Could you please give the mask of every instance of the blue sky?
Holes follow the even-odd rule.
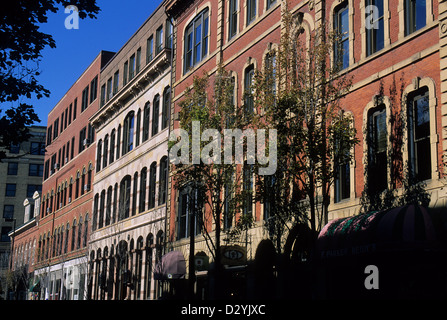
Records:
[[[64,95],[101,50],[117,52],[143,23],[163,0],[128,0],[124,1],[114,0],[97,0],[97,4],[101,10],[95,19],[79,19],[79,29],[66,29],[64,23],[69,14],[64,13],[64,7],[57,13],[49,15],[48,23],[41,25],[41,31],[52,35],[56,43],[56,49],[46,48],[42,53],[42,59],[39,65],[42,74],[38,77],[39,82],[52,92],[49,98],[31,99],[30,103],[33,104],[41,122],[35,125],[46,126],[48,113]]]

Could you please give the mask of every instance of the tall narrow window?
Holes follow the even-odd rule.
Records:
[[[344,1],[341,5],[337,6],[334,12],[334,31],[337,32],[338,38],[334,45],[334,61],[338,68],[343,69],[347,68],[349,65],[349,18],[348,1]]]
[[[126,117],[124,121],[123,132],[123,140],[122,151],[122,155],[126,155],[125,154],[133,149],[134,137],[134,113],[132,110]]]
[[[376,194],[381,192],[387,188],[387,135],[386,112],[385,105],[378,106],[380,107],[375,108],[369,112],[368,123],[368,161],[369,159],[368,168],[368,186],[372,194]]]
[[[136,146],[139,146],[140,142],[141,123],[141,109],[138,109],[137,116],[136,126],[135,131],[136,140],[135,142]]]
[[[347,157],[340,157],[341,159],[334,161],[334,170],[335,174],[334,187],[334,201],[337,203],[344,199],[350,198],[350,161],[346,159],[349,158],[349,154]],[[337,150],[340,146],[340,144],[337,140],[335,146]]]
[[[366,36],[366,44],[367,56],[368,56],[384,48],[384,4],[383,0],[365,0],[366,14],[365,18]]]
[[[138,48],[136,53],[135,70],[135,74],[138,74],[140,70],[141,62],[141,48],[142,47]]]
[[[190,186],[180,189],[179,196],[178,214],[177,235],[177,239],[185,238],[190,236],[191,229],[193,230],[193,234],[196,235],[200,234],[199,216],[200,208],[200,203],[198,191]],[[191,218],[194,213],[194,220]]]
[[[426,0],[404,0],[404,5],[405,27],[405,35],[408,35],[420,29],[426,25]]]
[[[274,4],[276,3],[276,0],[267,0],[267,9],[271,8],[273,5]]]
[[[102,146],[102,140],[100,139],[97,144],[97,148],[96,163],[96,172],[99,172],[101,170]]]
[[[186,29],[185,34],[184,42],[185,46],[184,69],[185,73],[198,63],[207,55],[208,51],[208,42],[209,32],[208,19],[209,21],[208,13],[209,15],[208,9],[206,9],[199,14],[198,14],[194,21],[189,24]]]
[[[169,123],[169,117],[171,93],[170,87],[168,87],[164,90],[163,97],[162,117],[162,121],[161,128],[162,130],[168,127]]]
[[[243,210],[243,214],[248,216],[252,216],[252,206],[253,188],[254,184],[253,177],[254,170],[252,164],[249,164],[245,163],[243,169],[243,187],[244,193]]]
[[[426,86],[420,90],[409,96],[408,103],[408,140],[409,162],[410,175],[417,181],[423,181],[431,178],[431,162],[430,139],[430,116],[428,98],[428,91]]]
[[[140,213],[145,211],[146,194],[147,176],[147,168],[145,167],[141,170],[140,185],[139,204],[139,211]]]
[[[103,154],[103,162],[102,166],[104,169],[107,165],[109,149],[109,136],[107,133],[104,139]]]
[[[230,39],[236,35],[237,31],[237,24],[238,4],[238,0],[230,0],[229,3],[229,39]]]
[[[130,58],[129,65],[129,80],[133,79],[133,78],[135,75],[135,71],[136,67],[135,64],[136,60],[135,55],[134,53]]]
[[[160,100],[160,96],[157,94],[154,99],[153,103],[152,122],[152,136],[158,133],[159,121],[159,110]]]
[[[156,181],[156,164],[157,163],[153,162],[150,167],[149,178],[149,190],[148,205],[148,209],[151,209],[155,207],[155,201]]]
[[[119,80],[119,71],[117,71],[114,73],[113,80],[113,95],[117,93],[118,92]]]
[[[149,63],[153,58],[153,36],[152,36],[148,38],[147,43],[146,59],[146,63]]]
[[[173,26],[170,20],[168,19],[166,22],[166,48],[172,49],[173,47]]]
[[[142,140],[143,142],[147,140],[148,140],[149,136],[150,115],[150,102],[146,102],[143,113],[143,135]]]
[[[87,108],[89,103],[88,104],[89,92],[89,86],[87,86],[82,92],[81,113],[82,112]]]
[[[246,0],[247,2],[247,21],[246,25],[249,25],[256,17],[256,13],[257,7],[256,9],[257,1],[258,0]]]
[[[137,209],[137,204],[138,186],[138,172],[135,172],[134,174],[133,181],[132,200],[132,216],[136,215]]]
[[[156,31],[156,47],[155,56],[163,50],[163,28],[161,25]]]
[[[123,71],[123,86],[127,84],[128,80],[128,73],[129,65],[127,60],[124,64]]]
[[[101,107],[104,106],[104,105],[106,101],[106,86],[105,84],[101,86],[100,101],[100,105]]]
[[[94,76],[96,77],[91,81],[90,88],[90,103],[92,103],[97,97],[97,90],[98,80],[98,76]]]
[[[127,175],[127,176],[123,178],[120,184],[120,195],[118,211],[118,219],[121,220],[129,217],[130,204],[131,184],[131,176]]]
[[[109,163],[113,163],[114,161],[115,146],[116,142],[116,131],[114,128],[111,133],[110,142],[109,162]]]
[[[159,191],[158,204],[161,205],[165,203],[166,203],[167,197],[168,176],[168,160],[166,156],[161,159],[160,164]]]
[[[251,65],[245,69],[245,78],[244,83],[245,89],[244,96],[245,108],[245,112],[250,113],[254,112],[254,102],[253,87],[254,71],[254,67],[255,66]]]

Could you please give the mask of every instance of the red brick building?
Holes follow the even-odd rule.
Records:
[[[115,53],[102,51],[94,60],[51,111],[48,116],[47,135],[42,193],[34,226],[17,236],[14,246],[18,246],[32,237],[36,242],[30,272],[34,271],[34,284],[39,284],[36,298],[59,300],[57,299],[81,300],[87,297],[87,246],[91,230],[92,190],[96,152],[95,133],[88,120],[99,108],[99,84],[100,70]]]
[[[389,138],[393,129],[390,123],[392,115],[398,114],[408,121],[403,131],[403,140],[400,161],[411,169],[416,179],[424,182],[432,207],[446,207],[443,159],[446,147],[446,138],[443,88],[444,74],[444,36],[446,29],[443,21],[447,7],[444,1],[397,1],[392,0],[360,1],[274,1],[270,0],[196,1],[166,1],[167,12],[175,18],[174,44],[175,62],[173,66],[173,119],[178,119],[179,105],[194,76],[201,76],[205,71],[212,76],[216,73],[218,62],[222,61],[226,70],[231,72],[236,84],[236,105],[242,107],[243,97],[253,70],[261,70],[265,67],[267,54],[279,45],[281,30],[281,10],[287,5],[293,15],[300,13],[304,39],[324,22],[330,30],[336,29],[341,32],[344,51],[342,58],[343,68],[340,73],[354,76],[350,92],[342,101],[342,109],[353,117],[359,143],[353,150],[353,160],[342,168],[344,174],[333,183],[328,220],[358,214],[360,210],[360,199],[369,175],[370,184],[379,192],[386,189],[395,189],[398,195],[402,193],[401,183],[396,181],[392,167],[388,158],[395,152]],[[186,258],[189,253],[189,239],[183,237],[187,232],[178,233],[183,228],[180,214],[184,214],[179,203],[179,192],[172,187],[170,197],[168,238],[174,249],[182,251]],[[253,260],[259,243],[268,237],[264,227],[264,208],[262,203],[255,202],[252,209],[254,227],[248,231],[245,244],[247,260]],[[201,251],[208,252],[202,236],[197,235],[195,252]],[[378,23],[373,28],[369,27],[371,13]],[[173,128],[179,128],[179,122],[174,120]],[[380,95],[381,103],[375,102]]]

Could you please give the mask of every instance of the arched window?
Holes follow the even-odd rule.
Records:
[[[156,179],[156,162],[153,162],[150,167],[149,180],[149,193],[148,204],[148,208],[151,209],[155,207],[155,199]]]
[[[76,244],[76,249],[79,249],[81,247],[82,231],[82,227],[83,221],[81,216],[80,218],[78,228],[78,234]]]
[[[170,87],[166,87],[164,91],[163,96],[162,118],[162,122],[161,127],[162,130],[168,127],[169,125],[170,101],[171,103],[171,92]]]
[[[253,113],[254,111],[254,98],[253,91],[254,69],[254,65],[250,65],[245,69],[244,76],[245,76],[244,81],[244,89],[245,87],[244,93],[245,111],[248,113]]]
[[[168,159],[165,155],[161,160],[160,163],[159,184],[159,191],[158,204],[161,205],[165,203],[166,203],[167,194],[168,178]]]
[[[75,248],[76,236],[76,218],[73,222],[72,232],[71,247],[72,252]]]
[[[114,128],[111,133],[110,140],[110,150],[109,159],[109,163],[113,163],[114,161],[115,146],[116,140],[116,131]]]
[[[136,127],[135,131],[136,139],[136,143],[135,141],[136,146],[139,146],[140,142],[140,138],[141,124],[141,109],[138,109],[137,116]]]
[[[88,223],[89,219],[88,219],[89,217],[87,213],[85,217],[84,228],[83,245],[83,247],[86,247],[87,246],[88,234]]]
[[[138,172],[136,172],[134,173],[133,182],[132,201],[132,216],[136,214],[137,210],[137,203],[138,185]]]
[[[103,161],[102,166],[104,169],[107,165],[108,158],[109,146],[109,136],[107,133],[104,139],[103,154]]]
[[[93,214],[92,229],[94,232],[97,228],[98,210],[99,202],[99,194],[96,194],[94,198],[93,210]]]
[[[120,156],[121,137],[121,124],[120,126],[119,124],[117,133],[116,148],[116,157],[115,157],[117,160]]]
[[[160,99],[160,95],[157,94],[154,99],[153,103],[152,122],[152,136],[156,135],[158,133],[159,123],[159,111]]]
[[[99,213],[98,224],[98,228],[102,228],[104,224],[104,219],[105,201],[105,190],[102,190],[100,198]]]
[[[120,187],[120,195],[118,211],[118,219],[121,220],[129,217],[130,204],[131,184],[131,176],[127,175],[121,180]]]
[[[192,68],[198,63],[207,55],[208,51],[209,23],[209,12],[208,8],[198,14],[194,20],[186,27],[184,37],[184,73],[188,72]]]
[[[106,226],[110,224],[111,219],[112,207],[112,203],[113,189],[110,185],[107,191],[106,209],[105,224]]]
[[[142,140],[143,142],[147,140],[148,140],[149,136],[150,115],[150,103],[151,102],[147,101],[144,107],[143,116],[143,136]]]
[[[123,130],[122,156],[123,155],[132,150],[134,146],[134,113],[132,110],[126,117],[124,121]]]
[[[139,211],[140,213],[145,211],[146,192],[147,176],[147,168],[145,167],[141,170],[140,185],[140,190],[139,207]]]
[[[102,140],[100,139],[97,144],[97,148],[96,163],[96,172],[99,172],[101,170],[101,166],[102,148]]]

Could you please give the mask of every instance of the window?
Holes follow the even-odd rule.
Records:
[[[184,67],[184,71],[185,73],[198,63],[207,55],[208,49],[208,36],[209,38],[208,29],[208,19],[209,21],[208,13],[209,15],[208,9],[203,10],[187,27],[185,33],[184,42],[185,46]]]
[[[110,186],[107,191],[106,209],[105,220],[105,224],[106,226],[110,224],[111,218],[112,202],[113,190],[112,186]]]
[[[36,142],[31,142],[30,154],[33,155],[44,155],[45,153],[45,145],[44,143]]]
[[[173,26],[170,20],[168,19],[166,22],[166,48],[172,49],[173,47]]]
[[[113,163],[114,161],[115,144],[116,136],[116,131],[114,128],[111,133],[110,144],[110,150],[109,159],[109,163]]]
[[[151,209],[155,207],[155,200],[156,180],[156,164],[157,163],[153,162],[150,167],[149,178],[149,190],[148,205],[148,209]]]
[[[198,191],[190,186],[180,189],[179,195],[178,216],[178,222],[177,239],[186,238],[190,236],[191,226],[191,217],[195,211],[194,219],[192,228],[193,228],[194,235],[200,234],[199,215],[200,208],[199,203],[198,197],[199,197]]]
[[[89,87],[88,86],[83,90],[82,94],[81,107],[81,112],[83,112],[88,106],[89,91]]]
[[[53,139],[56,139],[57,135],[58,137],[59,131],[59,118],[58,118],[54,121],[53,126]]]
[[[338,41],[334,45],[334,62],[338,68],[343,69],[347,68],[349,65],[349,16],[348,3],[347,1],[336,7],[334,14],[334,30],[338,35]]]
[[[271,8],[273,5],[274,4],[276,3],[276,0],[267,0],[267,9]]]
[[[27,185],[27,197],[31,199],[36,191],[40,193],[42,192],[42,185]]]
[[[80,131],[79,138],[79,153],[83,151],[87,146],[90,142],[87,138],[87,128],[85,127]]]
[[[142,140],[143,142],[147,140],[148,140],[149,136],[150,115],[150,102],[146,102],[143,113],[143,135]]]
[[[102,228],[104,224],[104,220],[105,204],[106,199],[105,198],[105,190],[102,190],[100,197],[99,208],[98,224],[98,228]]]
[[[113,96],[112,78],[113,77],[110,77],[107,81],[107,101],[109,101]]]
[[[161,205],[165,203],[166,203],[167,197],[168,177],[168,160],[166,156],[161,159],[160,163],[159,192],[158,204]]]
[[[246,0],[247,2],[247,21],[246,25],[248,26],[256,17],[256,4],[257,0]]]
[[[97,92],[98,76],[94,76],[96,77],[91,81],[90,88],[90,103],[92,103],[97,97]]]
[[[135,68],[136,68],[135,64],[136,60],[135,58],[135,54],[134,54],[130,57],[129,68],[129,80],[133,79],[133,78],[135,75]]]
[[[100,139],[97,144],[97,148],[96,163],[96,172],[99,172],[101,170],[101,166],[102,148],[102,140]]]
[[[368,187],[370,188],[371,194],[376,194],[381,192],[387,188],[387,138],[386,115],[386,110],[384,104],[378,107],[370,110],[368,118],[368,164]]]
[[[129,217],[130,204],[131,182],[131,176],[127,175],[127,176],[123,178],[120,184],[120,195],[118,213],[119,214],[118,219],[121,220]]]
[[[97,228],[98,210],[99,202],[99,194],[95,194],[93,208],[93,214],[92,229],[94,232]]]
[[[162,121],[161,128],[162,130],[168,127],[169,123],[170,102],[170,100],[171,92],[170,87],[168,87],[164,90],[163,97],[162,117]]]
[[[146,61],[146,63],[149,63],[153,58],[153,37],[152,35],[149,39],[148,37],[147,44]]]
[[[137,210],[137,204],[138,186],[138,172],[135,172],[133,178],[133,182],[132,201],[132,216],[134,216],[136,214]]]
[[[155,56],[163,50],[163,28],[161,25],[156,31],[156,43]]]
[[[122,155],[126,155],[125,154],[133,149],[134,135],[134,113],[132,110],[126,117],[124,121],[123,132],[123,138]]]
[[[254,170],[252,164],[249,164],[245,163],[243,169],[243,188],[244,192],[243,209],[243,214],[248,216],[252,216],[252,204],[253,182],[254,184],[253,177]]]
[[[266,80],[268,88],[267,87],[268,92],[276,98],[276,69],[277,67],[276,56],[275,52],[270,52],[272,53],[267,54],[265,60],[266,76]]]
[[[128,67],[128,62],[127,60],[124,64],[123,71],[123,85],[126,85],[128,81],[128,73],[129,65]]]
[[[409,162],[410,176],[419,181],[427,180],[431,178],[431,162],[430,139],[430,116],[428,98],[428,89],[425,87],[409,96],[408,103],[408,140]]]
[[[1,236],[0,241],[3,242],[10,242],[10,236],[9,238],[8,233],[12,231],[12,227],[2,227],[1,230]]]
[[[117,71],[114,73],[113,80],[113,95],[117,93],[118,92],[119,80],[119,71]]]
[[[405,27],[405,35],[408,35],[420,29],[426,25],[426,0],[404,0]]]
[[[13,219],[14,215],[14,205],[4,205],[3,218],[8,219]]]
[[[244,99],[245,105],[245,112],[249,113],[253,113],[254,111],[254,104],[253,87],[254,71],[254,67],[255,66],[251,65],[245,69],[245,79],[244,83],[245,87]]]
[[[230,0],[229,3],[229,39],[236,35],[237,31],[237,20],[238,8],[237,3],[238,5],[238,0]]]
[[[135,131],[136,140],[135,145],[138,146],[139,146],[140,142],[141,123],[141,109],[138,109],[137,116],[136,126]]]
[[[136,53],[135,70],[135,74],[138,74],[140,70],[141,58],[141,48],[142,47],[138,48]]]
[[[139,207],[139,211],[140,213],[145,211],[146,192],[147,178],[147,169],[145,166],[141,171],[140,186],[140,190]]]
[[[8,165],[8,169],[7,174],[10,175],[17,175],[18,171],[18,163],[16,162],[9,162]]]
[[[73,108],[73,120],[75,120],[77,115],[77,98],[75,98]]]
[[[29,164],[29,176],[34,176],[43,177],[44,164]]]
[[[5,196],[10,197],[15,197],[16,193],[16,184],[6,184]]]
[[[107,165],[108,158],[109,146],[109,136],[107,133],[104,139],[103,152],[103,161],[102,166],[104,169]]]
[[[384,48],[384,6],[383,0],[366,0],[365,6],[366,8],[366,24],[366,46],[367,56],[368,56]]]
[[[229,174],[227,171],[228,176],[224,189],[223,210],[223,226],[224,230],[228,229],[232,226],[233,214],[234,216],[233,194],[232,189],[234,178],[233,174]]]
[[[160,96],[158,95],[156,95],[153,102],[152,124],[152,136],[153,136],[158,133],[159,118],[159,114]]]
[[[100,105],[101,107],[104,106],[106,98],[106,88],[105,84],[101,86],[100,101]]]
[[[10,144],[10,148],[9,152],[12,154],[18,154],[20,151],[20,143],[15,144],[13,143]]]
[[[339,202],[344,199],[350,198],[350,162],[348,159],[350,154],[347,154],[346,158],[342,160],[338,160],[334,161],[334,170],[335,174],[334,185],[334,202]],[[340,144],[336,142],[335,148],[338,149]]]

